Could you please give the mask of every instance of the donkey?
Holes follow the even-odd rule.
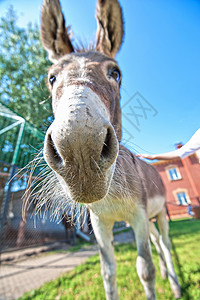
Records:
[[[120,98],[121,71],[114,57],[120,48],[124,34],[122,11],[117,0],[98,0],[96,12],[97,24],[97,41],[95,47],[89,50],[77,49],[72,44],[61,8],[59,0],[44,0],[41,15],[41,35],[43,46],[48,52],[49,58],[53,64],[49,69],[48,84],[52,97],[52,105],[54,120],[46,132],[44,147],[44,157],[48,165],[54,172],[66,196],[76,202],[86,204],[90,211],[91,220],[95,235],[99,246],[101,263],[101,270],[107,300],[118,300],[118,294],[116,280],[116,264],[114,256],[112,228],[115,221],[127,220],[134,229],[138,254],[136,264],[137,272],[146,294],[147,299],[156,299],[155,288],[155,268],[153,264],[149,239],[150,234],[159,254],[161,273],[164,278],[168,275],[171,287],[175,297],[180,298],[181,292],[177,277],[175,273],[170,252],[170,243],[168,235],[168,224],[166,217],[165,190],[160,177],[154,168],[138,158],[120,143],[122,134],[121,121]],[[153,222],[151,218],[157,218],[160,236]]]

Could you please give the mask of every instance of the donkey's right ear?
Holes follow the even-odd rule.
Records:
[[[97,3],[96,13],[97,25],[97,41],[96,50],[114,58],[116,54],[119,50],[122,43],[124,32],[122,10],[118,1],[119,0],[98,0]]]
[[[41,35],[42,43],[44,47],[48,52],[50,61],[54,63],[60,58],[64,55],[75,51],[74,50],[69,35],[65,26],[65,20],[61,10],[61,6],[60,5],[59,0],[44,0],[43,2],[41,14]]]

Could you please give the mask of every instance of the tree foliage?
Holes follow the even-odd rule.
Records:
[[[0,85],[0,100],[17,113],[43,131],[49,126],[51,119],[51,100],[45,83],[47,71],[50,65],[46,52],[43,48],[40,39],[39,27],[30,23],[26,28],[20,28],[17,24],[18,16],[11,6],[5,17],[0,19],[0,76],[1,80]]]

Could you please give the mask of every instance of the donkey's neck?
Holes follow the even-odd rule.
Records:
[[[155,199],[161,199],[165,193],[164,187],[154,167],[146,163],[138,158],[125,147],[120,144],[119,153],[116,163],[115,171],[111,182],[109,191],[106,197],[101,200],[88,205],[91,210],[102,218],[107,219],[113,218],[114,221],[127,220],[138,210],[136,209],[145,208],[155,204]],[[160,180],[160,186],[155,184]]]
[[[117,159],[115,169],[113,176],[107,196],[101,200],[88,205],[91,210],[102,218],[106,219],[113,219],[113,221],[118,221],[122,220],[127,219],[128,214],[132,214],[135,209],[135,205],[139,204],[138,201],[141,193],[140,180],[137,175],[134,169],[135,162],[135,158],[133,154],[126,148],[124,146],[120,145],[118,158]]]

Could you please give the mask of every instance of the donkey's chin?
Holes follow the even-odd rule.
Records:
[[[108,190],[103,190],[99,191],[98,189],[98,191],[93,193],[91,192],[87,193],[89,192],[79,194],[79,193],[72,191],[70,194],[70,198],[75,202],[86,204],[88,204],[100,201],[101,200],[107,196]]]
[[[99,176],[95,175],[91,178],[85,178],[85,180],[73,180],[73,178],[69,178],[64,176],[62,176],[57,173],[56,174],[61,186],[68,197],[75,202],[88,204],[91,203],[97,202],[101,200],[106,197],[109,191],[110,186],[112,179],[114,171],[115,163],[109,170],[106,174],[106,175],[99,178]]]

